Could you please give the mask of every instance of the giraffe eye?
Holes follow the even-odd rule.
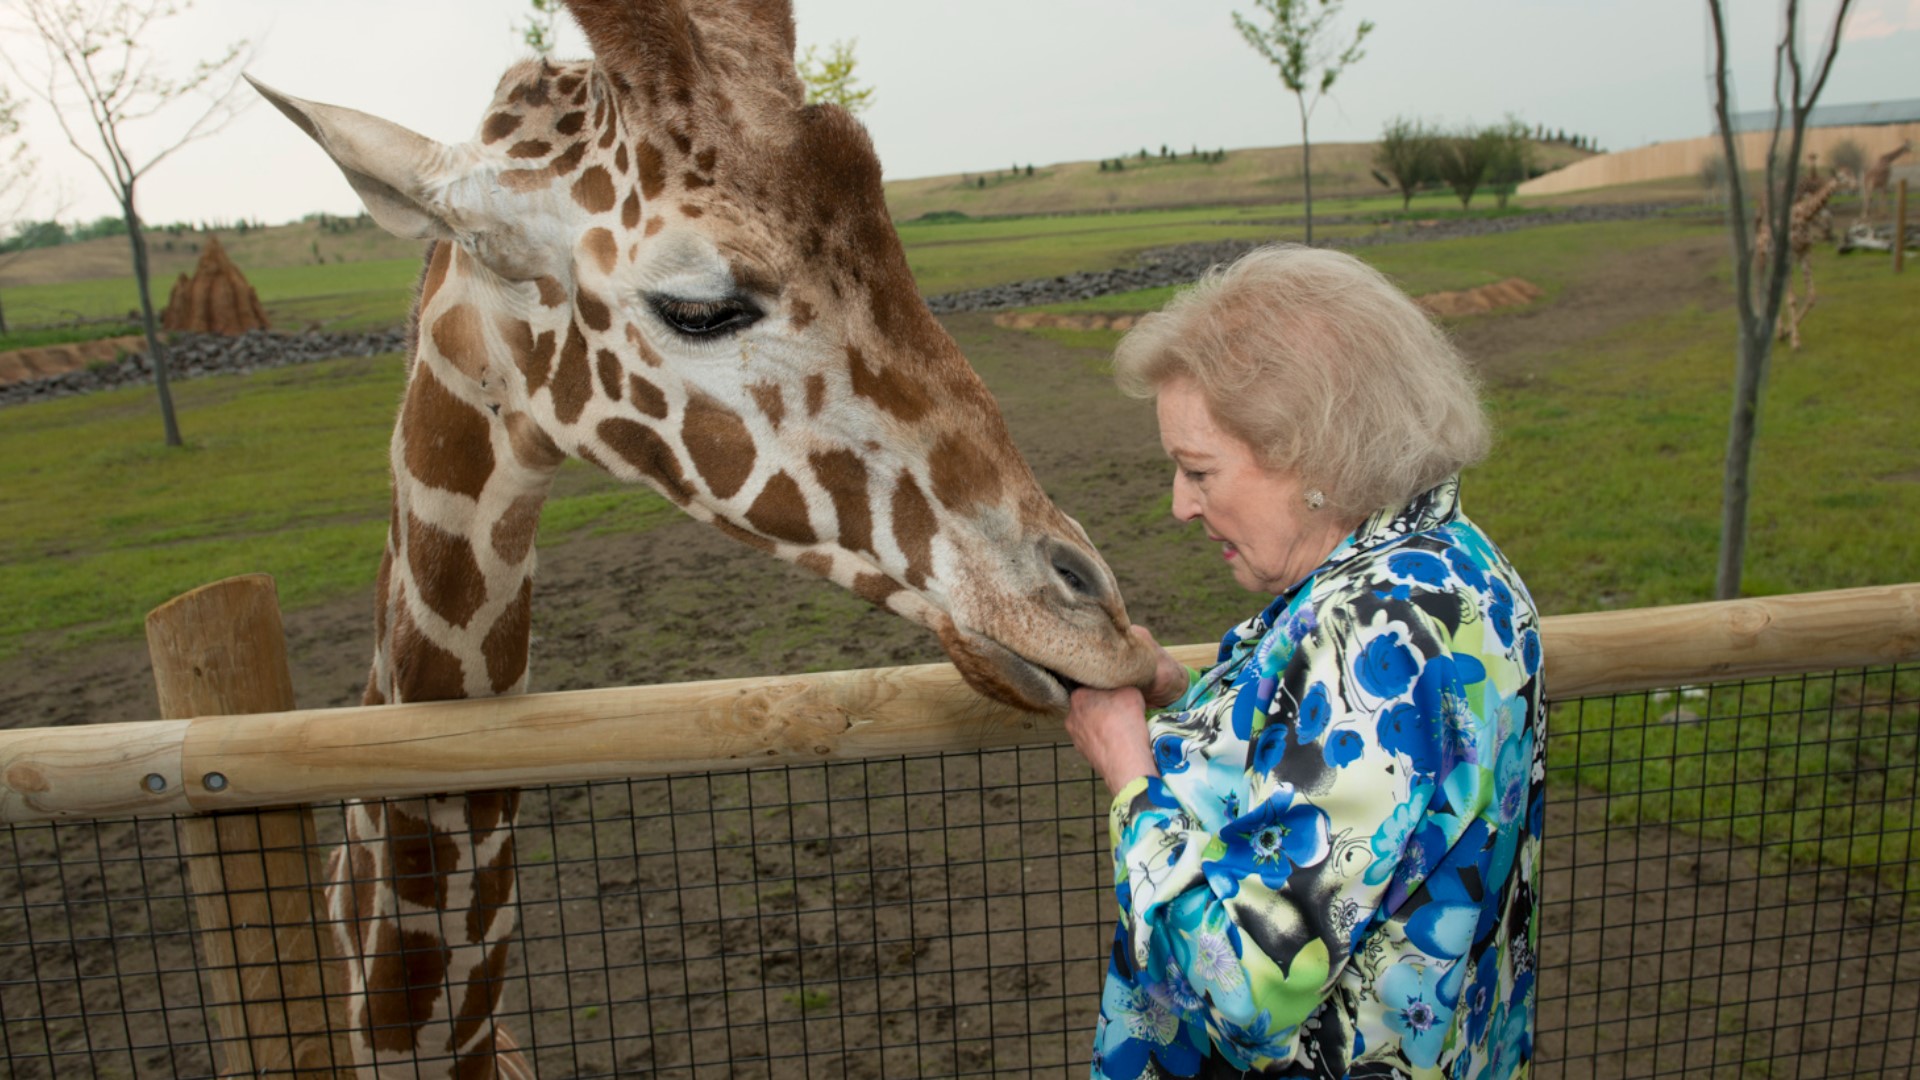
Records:
[[[651,295],[647,301],[660,319],[676,331],[687,336],[698,337],[728,334],[744,329],[760,319],[763,314],[759,308],[744,298],[733,297],[715,301],[693,301],[662,295]]]

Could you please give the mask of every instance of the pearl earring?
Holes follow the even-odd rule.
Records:
[[[1326,497],[1320,489],[1312,488],[1304,492],[1304,499],[1309,509],[1315,511],[1319,510],[1325,505]]]

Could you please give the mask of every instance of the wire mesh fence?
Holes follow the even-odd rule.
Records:
[[[520,938],[499,1015],[541,1077],[1085,1075],[1114,913],[1103,791],[1071,748],[1044,747],[528,789],[517,824]],[[1871,668],[1557,703],[1549,721],[1549,817],[1539,951],[1538,1077],[1905,1076],[1913,1071],[1920,1000],[1920,880],[1910,865],[1920,713],[1920,669]],[[197,933],[186,818],[10,825],[0,843],[0,1043],[11,1077],[206,1077],[226,1070],[207,933]],[[344,807],[316,807],[316,847],[338,844]]]

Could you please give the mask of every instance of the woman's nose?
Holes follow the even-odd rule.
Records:
[[[1199,516],[1198,502],[1193,493],[1191,485],[1177,469],[1174,478],[1171,511],[1176,520],[1185,523]]]

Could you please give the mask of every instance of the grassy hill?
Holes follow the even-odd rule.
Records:
[[[896,221],[910,221],[933,213],[958,212],[973,216],[991,216],[1292,202],[1303,199],[1302,148],[1295,146],[1227,150],[1224,161],[1212,162],[1186,148],[1175,158],[1160,158],[1157,145],[1144,160],[1137,155],[1123,159],[1124,171],[1102,171],[1097,160],[1034,166],[1034,175],[1014,174],[1009,166],[982,172],[893,181],[886,185],[889,207]],[[1315,198],[1380,196],[1385,190],[1370,174],[1373,142],[1316,144],[1313,149]],[[1542,168],[1556,168],[1591,155],[1562,145],[1536,144],[1535,159]]]

